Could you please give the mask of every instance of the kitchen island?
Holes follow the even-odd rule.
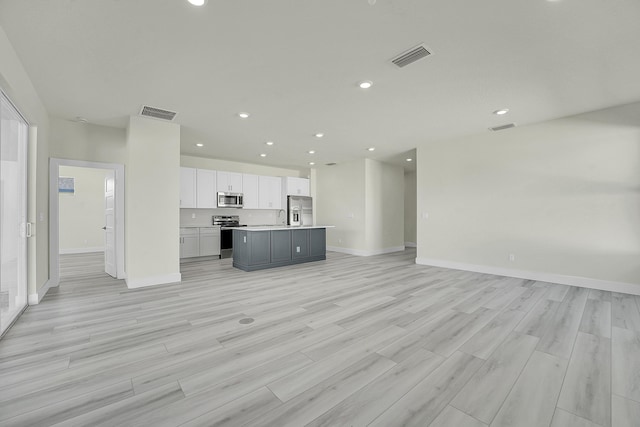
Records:
[[[263,226],[241,227],[233,228],[233,266],[246,271],[251,271],[322,260],[326,260],[326,229],[334,226]]]

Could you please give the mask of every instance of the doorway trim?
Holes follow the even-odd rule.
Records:
[[[125,173],[123,164],[94,162],[56,158],[50,158],[49,181],[49,274],[52,287],[58,286],[60,281],[59,260],[59,203],[58,186],[59,166],[66,166],[103,169],[113,170],[115,178],[115,217],[116,261],[117,279],[125,279],[126,275],[124,262],[125,258],[124,240],[125,232],[124,227],[125,211],[124,207]]]

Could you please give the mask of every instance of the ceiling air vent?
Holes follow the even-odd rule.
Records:
[[[516,124],[514,123],[504,125],[495,127],[490,127],[489,130],[494,131],[498,131],[507,129],[511,128],[516,127]]]
[[[333,166],[337,164],[334,162],[329,162],[331,163],[326,163],[326,166]]]
[[[139,115],[144,116],[151,117],[164,120],[172,121],[178,113],[166,110],[148,106],[144,105],[142,108]]]
[[[396,57],[392,61],[395,65],[399,67],[403,67],[419,60],[432,54],[422,45],[420,45]]]

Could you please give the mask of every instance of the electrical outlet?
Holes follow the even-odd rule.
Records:
[[[195,219],[196,218],[196,214],[194,213],[192,213],[191,216],[192,219]]]
[[[515,254],[509,254],[509,260],[510,262],[514,262],[515,260]]]
[[[299,253],[300,253],[300,248],[298,245],[296,248],[296,252]]]
[[[338,240],[338,243],[342,243],[342,239],[340,237]]]

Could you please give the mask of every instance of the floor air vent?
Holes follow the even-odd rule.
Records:
[[[504,125],[495,127],[490,127],[489,130],[494,131],[498,131],[507,129],[511,128],[516,127],[516,124],[514,123]]]
[[[164,120],[172,121],[178,113],[166,110],[148,106],[143,106],[139,115],[144,116],[151,117]]]
[[[420,45],[400,55],[392,60],[395,65],[402,68],[410,64],[430,55],[432,54],[424,46]]]

